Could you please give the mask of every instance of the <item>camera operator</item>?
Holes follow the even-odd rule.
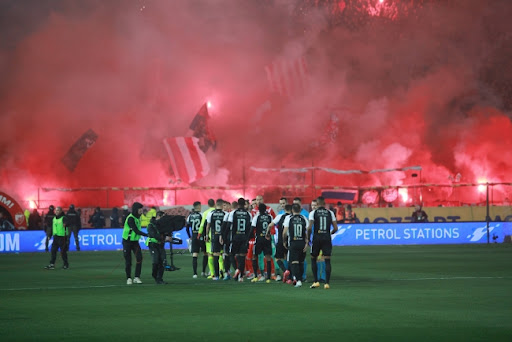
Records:
[[[163,211],[159,211],[156,213],[156,217],[152,217],[149,223],[147,228],[148,232],[148,237],[146,240],[146,245],[149,247],[152,258],[152,275],[155,280],[156,284],[167,284],[163,281],[164,265],[165,256],[164,241],[172,241],[172,235],[166,237],[159,231],[157,223],[165,214]]]

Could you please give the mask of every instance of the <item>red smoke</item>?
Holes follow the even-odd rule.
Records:
[[[204,185],[313,183],[309,175],[256,174],[248,167],[324,167],[367,170],[422,165],[422,182],[449,184],[449,177],[461,173],[461,183],[475,182],[483,178],[491,182],[510,181],[506,171],[512,167],[510,118],[504,110],[507,100],[486,79],[484,72],[493,72],[494,60],[509,60],[496,51],[500,32],[512,32],[510,21],[502,15],[511,6],[500,0],[484,6],[478,1],[463,1],[459,7],[430,1],[428,6],[389,0],[371,5],[383,14],[369,13],[365,0],[358,6],[336,2],[336,22],[317,6],[303,13],[297,11],[300,1],[260,2],[234,1],[168,2],[142,1],[99,2],[88,7],[33,8],[32,17],[19,16],[17,26],[38,18],[32,30],[6,44],[0,53],[1,87],[0,188],[24,200],[36,200],[38,187],[114,187],[169,186],[169,161],[161,141],[165,137],[184,135],[195,113],[206,100],[212,101],[210,125],[218,140],[217,151],[207,153],[214,173],[198,183]],[[310,81],[306,94],[288,100],[269,94],[264,67],[277,58],[291,58],[306,56]],[[382,173],[369,176],[337,176],[319,172],[314,181],[319,185],[369,186],[411,184],[410,173]],[[95,145],[83,156],[74,172],[70,172],[59,162],[68,149],[89,128],[100,136]],[[338,117],[338,134],[333,145],[321,140],[332,113]],[[257,108],[270,99],[272,108],[257,115]],[[442,190],[435,195],[450,201],[451,191]],[[479,201],[468,191],[460,201]],[[504,71],[498,78],[512,80],[510,69]],[[28,4],[17,4],[16,13],[23,13]],[[191,203],[197,194],[179,200]],[[485,9],[487,16],[478,15]]]

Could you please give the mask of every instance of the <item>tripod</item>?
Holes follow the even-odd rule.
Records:
[[[180,269],[180,268],[175,266],[173,260],[173,254],[174,256],[173,249],[173,244],[181,244],[182,242],[182,240],[177,238],[172,237],[172,241],[170,243],[170,264],[171,265],[167,264],[167,256],[165,259],[165,263],[164,267],[165,271],[175,271]]]

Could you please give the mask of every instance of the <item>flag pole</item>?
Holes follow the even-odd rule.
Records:
[[[312,196],[312,200],[315,199],[316,195],[315,182],[315,174],[314,159],[314,155],[312,158]]]
[[[489,184],[487,181],[486,188],[486,226],[487,240],[487,244],[491,243],[490,242],[490,234],[489,225],[490,221],[489,198]]]
[[[243,156],[243,167],[242,171],[243,183],[243,196],[245,199],[246,195],[246,172],[245,167],[246,160],[245,162],[246,154],[245,150],[244,149]]]

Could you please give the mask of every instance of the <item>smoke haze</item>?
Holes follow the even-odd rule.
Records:
[[[512,167],[511,88],[512,22],[504,15],[512,10],[510,1],[412,1],[386,0],[383,8],[370,1],[320,1],[316,7],[312,1],[287,0],[265,1],[206,0],[186,1],[7,1],[2,5],[3,21],[0,60],[0,128],[0,188],[25,199],[39,187],[113,187],[168,186],[172,176],[162,138],[186,135],[191,120],[205,101],[212,101],[210,125],[216,136],[218,149],[207,153],[213,172],[198,184],[221,186],[246,182],[287,183],[280,175],[243,175],[243,167],[303,167],[313,165],[332,168],[365,170],[422,165],[424,183],[449,183],[449,176],[461,173],[463,182],[510,181],[507,171]],[[289,60],[305,57],[309,81],[302,94],[285,98],[270,93],[265,67],[277,59]],[[360,186],[405,184],[408,173],[389,173],[365,177],[322,177],[316,183]],[[97,142],[86,152],[72,173],[60,161],[72,144],[89,128],[99,135]],[[329,142],[323,138],[333,114],[337,119],[337,134]],[[257,111],[268,100],[271,107]]]

